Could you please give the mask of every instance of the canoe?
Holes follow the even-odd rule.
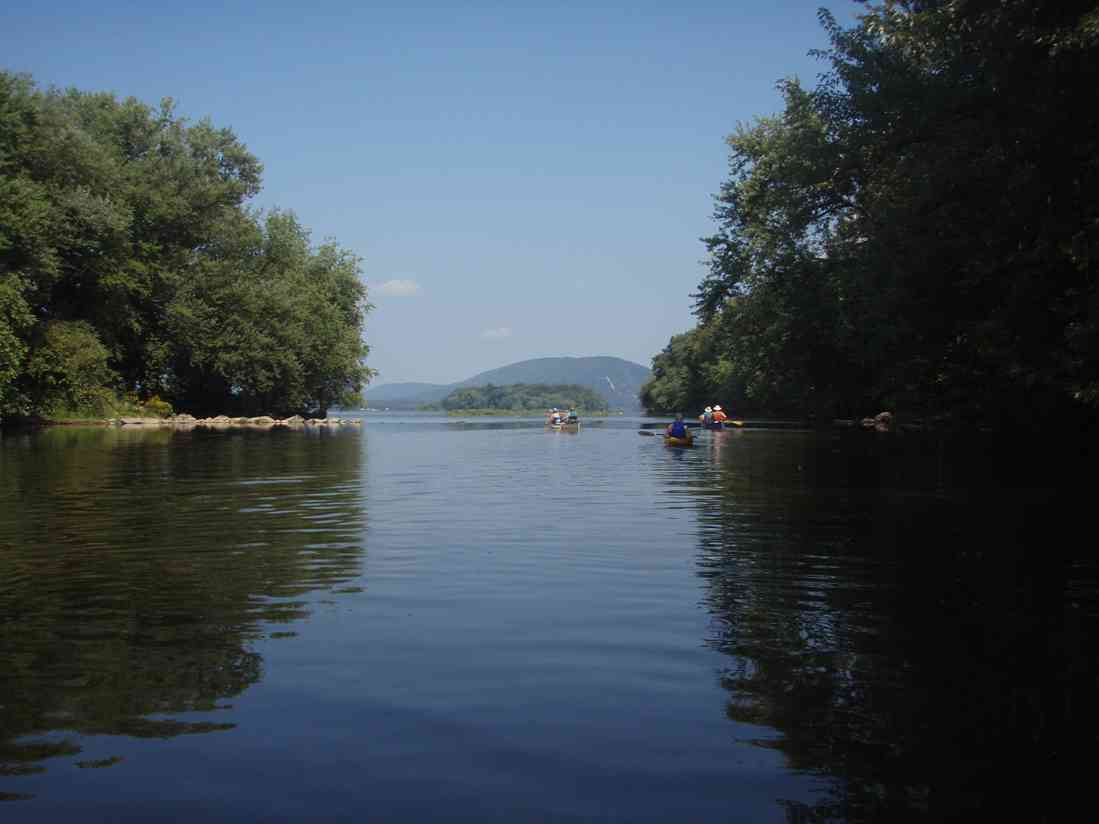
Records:
[[[693,437],[681,438],[665,435],[664,438],[665,445],[670,447],[685,448],[693,446]]]
[[[546,423],[546,429],[555,431],[578,432],[580,428],[580,422],[575,422],[573,423],[564,423],[558,424]]]

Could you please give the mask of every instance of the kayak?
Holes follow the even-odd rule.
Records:
[[[693,438],[691,437],[681,438],[668,435],[664,435],[664,439],[665,445],[670,447],[687,448],[693,446]]]
[[[574,422],[572,423],[558,423],[560,424],[547,423],[545,428],[556,431],[578,432],[580,428],[580,422]]]

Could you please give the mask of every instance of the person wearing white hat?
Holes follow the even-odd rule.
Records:
[[[723,428],[724,423],[728,417],[720,405],[715,405],[713,408],[713,418],[714,422],[719,428]]]
[[[701,421],[704,428],[709,428],[712,422],[713,409],[708,405],[704,410],[703,414],[699,416],[699,420]]]

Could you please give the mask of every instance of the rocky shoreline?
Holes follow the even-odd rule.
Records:
[[[340,418],[336,417],[316,418],[304,418],[300,415],[280,420],[269,416],[247,417],[231,417],[223,415],[207,418],[196,418],[186,413],[163,418],[149,417],[123,417],[107,419],[104,423],[111,426],[144,427],[202,428],[256,428],[260,429],[281,428],[329,428],[347,426],[360,426],[363,421],[359,418]]]

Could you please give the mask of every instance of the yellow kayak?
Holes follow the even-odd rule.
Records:
[[[556,424],[550,423],[546,423],[546,428],[556,431],[578,432],[580,428],[580,424],[579,421],[571,423],[560,423]]]
[[[668,435],[664,435],[664,439],[665,445],[671,447],[685,448],[693,446],[693,438],[689,437],[681,438]]]

